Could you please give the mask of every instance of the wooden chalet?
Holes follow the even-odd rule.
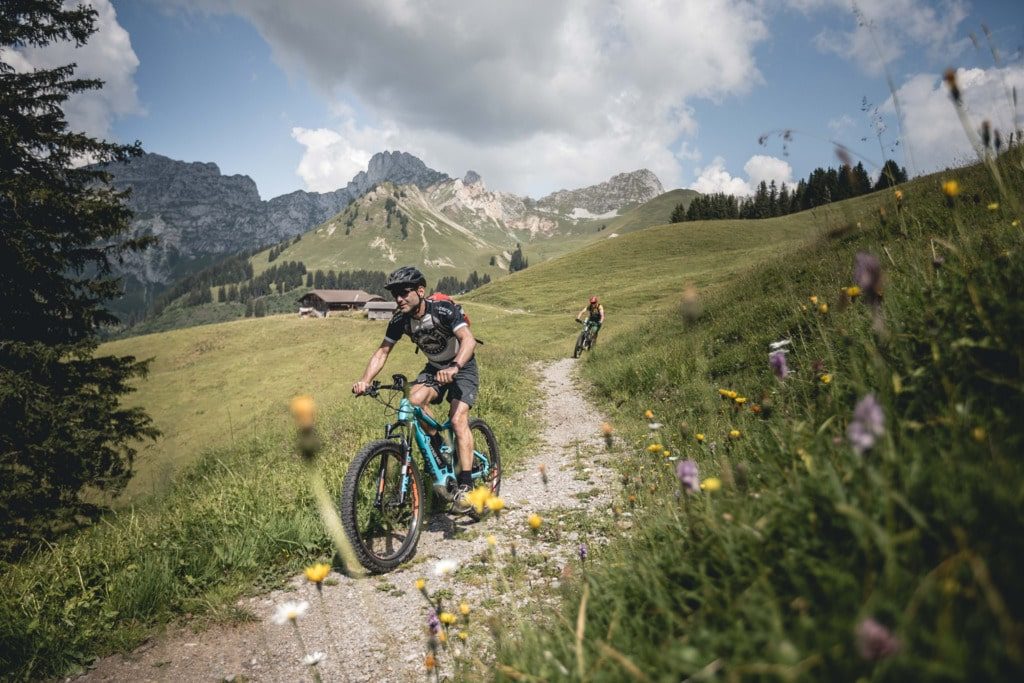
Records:
[[[298,299],[300,316],[308,315],[319,317],[325,317],[333,312],[352,310],[361,310],[369,302],[379,302],[384,301],[383,297],[370,294],[362,290],[339,290],[313,289]]]
[[[397,302],[393,301],[372,301],[365,304],[364,309],[367,314],[367,318],[371,320],[390,320],[394,315],[397,309]]]

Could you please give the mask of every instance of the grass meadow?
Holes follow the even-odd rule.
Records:
[[[562,612],[510,616],[499,633],[496,677],[520,680],[836,679],[994,680],[1021,668],[1023,595],[1014,579],[1021,548],[1021,406],[1022,266],[1020,215],[980,165],[912,181],[899,199],[892,190],[777,219],[670,224],[602,240],[478,289],[464,299],[481,347],[482,399],[476,412],[494,425],[510,468],[532,447],[537,404],[535,362],[569,355],[578,329],[572,319],[592,293],[600,296],[609,316],[599,345],[581,361],[620,443],[636,454],[623,460],[622,503],[637,520],[629,534],[592,549],[585,571],[565,583]],[[236,597],[263,591],[332,552],[298,461],[287,411],[291,396],[308,392],[320,405],[321,470],[334,491],[358,445],[380,434],[383,421],[376,403],[351,399],[347,391],[382,336],[384,324],[343,316],[320,321],[274,315],[109,342],[102,351],[154,358],[151,373],[129,400],[148,409],[165,436],[142,452],[130,494],[102,523],[28,556],[0,573],[0,669],[19,680],[62,675],[105,653],[129,650],[170,620],[239,621]],[[860,251],[876,257],[881,275],[851,299],[854,263]],[[417,373],[423,361],[404,340],[383,373]],[[682,459],[693,459],[706,488],[688,494],[673,473]],[[789,375],[779,380],[768,365],[768,343],[787,339]],[[1006,187],[1024,187],[1020,156],[1014,151],[1000,163]],[[940,182],[956,178],[956,196],[943,195]],[[869,394],[877,402],[854,415],[856,406]]]
[[[1013,680],[1024,667],[1024,597],[1018,577],[1024,549],[1024,470],[1020,416],[1024,414],[1024,237],[1020,209],[1024,172],[1019,148],[990,167],[978,165],[918,179],[899,188],[833,207],[847,216],[788,254],[740,269],[716,286],[702,287],[698,303],[677,295],[627,334],[608,340],[585,360],[585,373],[612,416],[617,438],[636,454],[623,462],[622,503],[638,518],[630,533],[592,551],[580,579],[565,585],[563,610],[499,632],[498,680]],[[784,341],[785,363],[769,364],[770,344]]]

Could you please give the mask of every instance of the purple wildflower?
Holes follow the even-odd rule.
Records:
[[[787,363],[786,350],[781,350],[772,351],[769,355],[769,364],[776,377],[780,380],[784,380],[790,372]]]
[[[860,288],[867,302],[876,303],[881,300],[882,290],[882,269],[878,258],[868,252],[858,252],[855,257],[855,261],[853,277],[855,282]]]
[[[882,408],[873,394],[867,394],[857,404],[854,410],[853,418],[847,428],[847,436],[855,452],[859,455],[872,448],[877,440],[885,431],[885,420]]]
[[[427,624],[431,634],[435,635],[439,633],[441,629],[441,625],[439,619],[435,610],[431,609],[428,615]]]
[[[888,629],[873,618],[869,617],[861,621],[857,626],[855,632],[857,649],[861,657],[866,660],[875,661],[888,657],[898,652],[901,646],[900,642]]]
[[[578,555],[581,562],[585,561],[588,556],[588,549],[586,543],[581,543],[578,548]]]
[[[681,461],[677,464],[676,473],[677,477],[686,491],[693,492],[700,492],[700,482],[697,464],[691,459]]]

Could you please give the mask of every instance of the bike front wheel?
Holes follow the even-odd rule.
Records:
[[[492,495],[499,495],[502,473],[500,450],[492,428],[483,420],[478,418],[472,418],[469,423],[474,441],[474,455],[473,474],[475,486],[486,486],[490,491]]]
[[[584,348],[586,339],[586,335],[585,331],[581,332],[578,338],[574,349],[573,358],[579,358]]]
[[[421,476],[413,458],[407,457],[399,443],[383,440],[370,443],[357,454],[350,465],[343,483],[340,504],[340,514],[343,526],[359,561],[369,572],[380,573],[390,571],[414,556],[423,518],[423,492]]]

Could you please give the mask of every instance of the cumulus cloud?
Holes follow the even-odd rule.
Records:
[[[849,12],[850,29],[824,29],[815,36],[814,43],[823,52],[835,54],[853,61],[872,74],[880,74],[885,64],[900,58],[907,49],[926,49],[937,55],[949,55],[954,46],[958,27],[968,14],[966,0],[858,0],[854,6],[857,13],[850,13],[850,0],[787,0],[790,7],[808,13],[823,9]]]
[[[769,184],[774,181],[778,187],[783,183],[793,185],[792,169],[788,162],[778,158],[765,155],[754,155],[743,165],[748,179],[731,175],[725,167],[725,160],[721,157],[717,157],[708,165],[696,170],[697,178],[689,188],[705,194],[720,192],[740,196],[752,195],[762,181]]]
[[[936,74],[918,74],[908,79],[897,91],[905,122],[907,139],[917,172],[929,172],[976,158],[940,75]],[[985,119],[995,128],[1002,131],[1004,140],[1008,139],[1008,131],[1024,129],[1024,112],[1018,113],[1015,121],[1011,91],[1024,92],[1024,66],[1018,64],[1004,67],[961,69],[957,71],[957,77],[972,127],[977,129]],[[889,114],[894,111],[892,98],[883,107]]]
[[[115,10],[109,0],[89,0],[88,4],[97,10],[96,31],[84,46],[76,48],[73,43],[55,43],[42,47],[28,47],[4,53],[3,59],[20,71],[50,68],[76,63],[75,77],[104,80],[103,89],[87,91],[72,95],[65,104],[64,113],[71,129],[104,139],[111,139],[111,125],[115,117],[144,112],[138,100],[134,76],[139,64],[128,34],[118,22]]]
[[[292,74],[305,76],[331,96],[348,99],[375,122],[386,120],[398,136],[393,145],[410,151],[418,145],[429,151],[425,162],[455,175],[467,167],[478,169],[491,186],[525,192],[535,191],[519,172],[556,158],[559,166],[583,171],[571,182],[598,182],[621,170],[649,166],[667,185],[682,180],[679,159],[668,152],[682,136],[695,133],[696,125],[688,102],[697,97],[718,100],[746,92],[761,81],[752,49],[767,36],[763,3],[750,0],[709,0],[699,3],[650,3],[643,0],[584,0],[490,3],[444,0],[421,4],[402,0],[306,0],[300,12],[273,0],[176,0],[200,9],[235,12],[250,21],[270,44],[276,61]],[[453,142],[450,150],[430,146],[442,142]]]

